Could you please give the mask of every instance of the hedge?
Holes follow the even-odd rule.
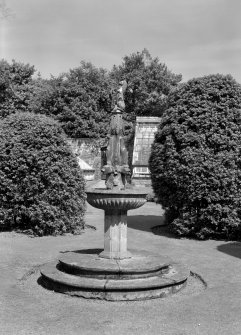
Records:
[[[149,163],[152,177],[152,184],[159,203],[166,209],[166,216],[170,229],[180,236],[194,237],[199,239],[214,238],[237,239],[241,238],[241,112],[240,108],[241,98],[241,86],[229,75],[225,76],[218,74],[193,79],[183,84],[171,94],[168,109],[164,114],[153,144]]]
[[[76,159],[66,141],[65,136],[59,125],[50,118],[42,115],[21,112],[17,112],[0,121],[0,230],[17,230],[26,231],[39,236],[46,235],[54,235],[66,233],[77,233],[84,228],[85,196],[84,190],[85,184],[82,173]]]

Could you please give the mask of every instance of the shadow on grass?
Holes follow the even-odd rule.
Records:
[[[138,230],[143,231],[151,232],[156,235],[163,236],[170,238],[179,239],[179,237],[170,232],[168,227],[165,223],[164,218],[164,216],[146,215],[138,215],[134,216],[128,216],[128,226],[129,228]]]
[[[230,242],[228,243],[219,245],[218,247],[217,245],[217,250],[219,251],[227,254],[234,257],[241,258],[241,242]]]
[[[65,253],[74,252],[72,253],[87,254],[98,254],[102,252],[104,250],[99,248],[98,248],[95,248],[91,249],[87,249],[75,250],[71,250],[61,251],[59,252],[63,254]]]
[[[164,223],[164,216],[150,215],[134,215],[132,216],[128,216],[128,227],[132,229],[135,229],[143,231],[151,231],[151,228],[155,226],[163,225]]]
[[[57,285],[59,284],[55,282],[55,283],[46,279],[42,276],[40,276],[37,280],[37,284],[45,289],[47,289],[49,291],[54,291],[58,293],[62,293],[62,294],[66,292],[64,292],[60,289],[58,288],[62,286],[61,285]]]
[[[182,238],[178,236],[171,232],[170,231],[168,225],[162,225],[160,226],[154,226],[151,230],[153,233],[154,234],[159,236],[163,236],[169,238],[175,239],[179,239]]]
[[[37,280],[37,284],[41,286],[46,289],[51,290],[46,284],[46,283],[41,275]]]

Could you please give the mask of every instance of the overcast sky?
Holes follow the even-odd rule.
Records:
[[[16,15],[7,21],[1,21],[0,26],[1,32],[0,57],[11,61],[12,59],[33,65],[45,77],[49,77],[50,73],[56,75],[78,66],[81,60],[91,61],[94,65],[110,69],[114,64],[119,65],[125,55],[147,48],[153,57],[158,57],[160,61],[165,63],[169,69],[176,73],[182,73],[184,81],[194,77],[215,73],[232,74],[234,78],[241,83],[241,0],[76,0],[5,0],[6,4]]]

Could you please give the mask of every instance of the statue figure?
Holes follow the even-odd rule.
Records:
[[[125,108],[124,95],[127,88],[127,84],[126,80],[121,80],[114,101],[114,107],[111,113],[110,131],[110,135],[108,144],[106,152],[106,164],[103,166],[102,171],[106,176],[106,185],[107,189],[111,189],[116,188],[121,189],[125,189],[127,183],[127,179],[130,174],[130,170],[128,164],[128,153],[125,144],[124,140],[123,123],[122,115]]]

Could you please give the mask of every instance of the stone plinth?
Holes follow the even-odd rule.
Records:
[[[141,300],[165,297],[170,294],[176,293],[180,290],[185,287],[190,272],[186,266],[172,261],[169,257],[150,253],[143,251],[138,251],[132,250],[129,252],[127,248],[127,211],[142,206],[146,201],[146,189],[110,190],[100,188],[98,189],[91,189],[87,191],[87,200],[92,206],[105,210],[104,250],[98,249],[78,250],[61,255],[57,264],[54,262],[44,265],[41,269],[41,281],[42,285],[49,289],[74,296],[89,298],[101,299],[113,301],[130,300]]]
[[[100,257],[115,259],[123,259],[131,257],[131,253],[127,249],[127,211],[133,209],[140,207],[146,202],[147,190],[137,190],[130,189],[114,191],[116,190],[98,189],[87,190],[87,201],[94,207],[102,209],[105,211],[104,234],[104,251],[100,255]]]
[[[61,255],[58,264],[54,262],[44,265],[41,269],[41,284],[47,288],[53,290],[73,296],[78,297],[101,299],[112,301],[141,300],[166,297],[168,295],[176,293],[185,287],[190,272],[184,265],[174,262],[168,257],[149,253],[145,251],[138,251],[132,250],[132,258],[125,259],[121,260],[101,258],[98,255],[100,250],[78,250]]]

